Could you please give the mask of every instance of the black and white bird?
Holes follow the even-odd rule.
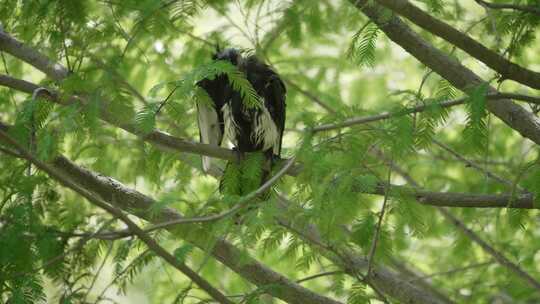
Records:
[[[213,60],[226,60],[237,67],[245,76],[260,97],[261,107],[248,107],[244,105],[240,92],[234,90],[226,75],[222,74],[212,79],[203,79],[197,84],[206,91],[212,100],[213,105],[198,105],[198,118],[201,142],[206,144],[221,145],[225,138],[231,142],[235,149],[241,153],[262,151],[268,160],[272,160],[280,157],[286,110],[286,88],[278,74],[254,55],[243,57],[240,51],[230,48],[218,52],[213,56]],[[209,171],[211,163],[209,157],[203,157],[203,167],[205,171]]]

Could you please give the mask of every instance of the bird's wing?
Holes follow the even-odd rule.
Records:
[[[215,145],[220,146],[223,136],[223,132],[220,123],[219,114],[214,105],[203,103],[197,103],[198,115],[198,123],[201,143]],[[211,165],[211,158],[207,156],[202,157],[203,166],[203,170],[207,173],[210,169]]]

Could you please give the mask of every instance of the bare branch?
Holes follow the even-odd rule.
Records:
[[[343,271],[339,270],[336,271],[331,271],[320,273],[303,278],[296,281],[297,283],[301,283],[321,277],[328,276],[343,274]]]
[[[371,246],[368,257],[368,261],[367,272],[366,277],[369,279],[372,274],[371,274],[375,253],[376,249],[381,230],[384,217],[389,195],[387,190],[384,195],[384,198],[377,224],[374,234]],[[389,184],[391,179],[391,174],[392,170],[390,166],[388,169],[387,184]]]
[[[527,69],[512,62],[497,53],[492,51],[477,41],[444,22],[439,18],[433,17],[406,0],[375,0],[379,3],[392,10],[396,13],[405,17],[415,24],[455,45],[473,57],[481,61],[494,70],[501,74],[504,79],[510,79],[540,90],[540,73]]]
[[[493,9],[510,9],[533,14],[540,15],[540,8],[530,5],[521,5],[502,3],[494,3],[481,0],[474,0],[478,3],[483,6]]]
[[[420,280],[425,280],[433,277],[447,275],[451,275],[456,273],[465,271],[476,268],[483,267],[490,265],[494,263],[494,261],[486,261],[488,262],[477,263],[457,268],[446,271],[434,273],[427,275],[419,277],[417,277],[409,281],[410,282],[414,282]]]
[[[370,116],[365,116],[349,118],[342,122],[338,123],[318,125],[310,130],[314,132],[318,132],[327,131],[369,123],[406,115],[423,112],[432,108],[438,107],[443,108],[447,108],[459,105],[464,104],[468,98],[467,97],[464,97],[441,102],[437,104],[432,104],[428,105],[424,104],[407,109],[395,112],[386,112]],[[495,93],[486,95],[486,99],[491,100],[496,100],[509,98],[517,100],[522,100],[531,103],[540,104],[540,97],[510,93]]]
[[[378,184],[375,188],[368,191],[362,187],[353,190],[370,194],[384,195],[388,190],[391,197],[408,197],[415,198],[419,203],[427,205],[443,207],[483,208],[492,208],[496,207],[503,208],[532,209],[539,209],[534,202],[534,196],[529,193],[516,194],[506,193],[496,195],[494,194],[478,194],[450,192],[436,192],[424,190],[421,188],[401,186],[392,185],[388,186],[383,184]]]
[[[41,71],[54,80],[62,80],[68,76],[69,72],[66,68],[59,64],[51,62],[47,57],[13,38],[0,29],[0,51],[4,51],[26,62]]]

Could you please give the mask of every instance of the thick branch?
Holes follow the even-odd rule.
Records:
[[[55,80],[61,80],[67,77],[69,73],[67,69],[61,65],[51,62],[47,57],[22,43],[18,41],[0,29],[0,51],[4,51],[32,65],[50,77]]]
[[[486,65],[499,73],[506,79],[511,79],[536,89],[540,89],[540,73],[529,70],[514,63],[506,59],[502,56],[492,51],[480,43],[441,20],[433,17],[412,4],[406,0],[376,0],[376,1],[392,10],[396,13],[405,17],[415,24],[455,45],[470,55],[486,64]]]
[[[520,5],[505,3],[494,3],[481,0],[474,0],[478,3],[483,6],[494,9],[508,9],[515,10],[523,12],[535,14],[540,16],[540,8],[530,5]]]
[[[464,92],[471,88],[486,83],[482,79],[457,61],[433,46],[422,38],[399,18],[394,16],[389,19],[387,14],[384,14],[384,8],[375,4],[371,5],[367,5],[367,0],[348,0],[379,26],[386,34],[390,39],[402,47],[421,62],[449,81],[453,85]],[[509,126],[534,142],[540,145],[540,121],[532,114],[510,100],[506,99],[498,99],[496,100],[490,100],[487,104],[487,108]],[[490,87],[487,94],[499,93],[494,88]]]
[[[373,189],[366,191],[365,187],[359,187],[353,190],[370,194],[384,195],[388,188],[388,194],[392,197],[411,197],[416,199],[419,203],[427,205],[443,207],[483,208],[506,208],[529,209],[540,209],[534,203],[534,199],[533,195],[529,193],[511,194],[479,194],[448,192],[439,192],[427,191],[420,188],[391,185],[390,188],[382,184],[379,184]]]

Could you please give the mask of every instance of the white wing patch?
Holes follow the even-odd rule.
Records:
[[[258,144],[262,144],[264,150],[268,149],[273,148],[274,154],[278,154],[279,146],[279,134],[278,129],[266,107],[262,107],[262,113],[259,114],[254,122],[254,131],[252,135],[252,139]]]
[[[200,133],[200,137],[201,142],[205,144],[220,145],[222,138],[221,131],[219,125],[219,121],[217,113],[214,107],[203,103],[197,104],[198,112],[198,121]],[[209,172],[211,165],[211,158],[207,156],[202,156],[203,169],[205,172]]]
[[[222,108],[224,123],[224,137],[227,139],[235,146],[237,145],[237,129],[238,127],[235,121],[229,104],[227,102]]]

